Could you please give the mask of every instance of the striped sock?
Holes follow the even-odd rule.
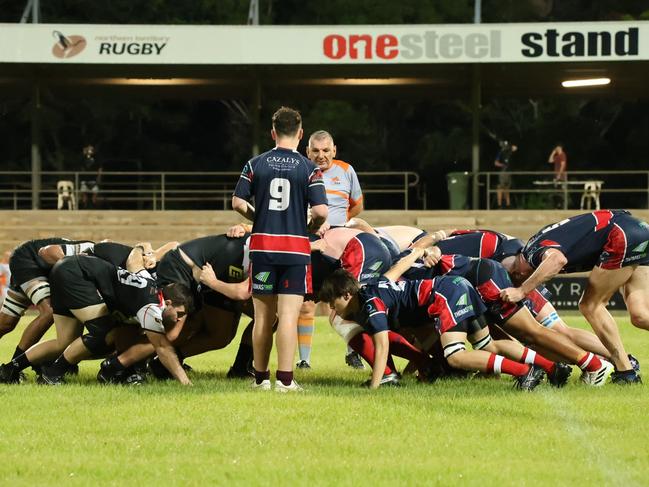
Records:
[[[310,359],[312,347],[312,340],[314,331],[315,317],[312,316],[308,317],[300,317],[298,320],[298,341],[299,355],[300,359],[310,363]]]
[[[545,358],[534,351],[528,348],[524,348],[523,355],[520,361],[526,364],[534,364],[539,366],[543,368],[547,374],[551,374],[554,370],[555,366],[555,363]]]
[[[601,368],[602,364],[600,359],[592,353],[588,352],[578,361],[577,365],[583,370],[589,372],[593,372]]]
[[[525,374],[529,371],[530,366],[526,364],[522,364],[506,358],[502,356],[494,354],[490,354],[485,372],[490,373],[499,374],[503,373],[515,376],[521,376]]]

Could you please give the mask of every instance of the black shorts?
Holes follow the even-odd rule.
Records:
[[[92,261],[84,261],[85,271],[80,265],[78,255],[62,259],[54,266],[50,275],[51,295],[51,304],[55,314],[72,316],[71,309],[80,309],[90,306],[105,303],[104,298],[99,292],[94,279],[101,279],[110,281],[115,268],[110,264],[100,259],[92,257],[82,257],[86,259],[92,259]],[[89,279],[89,269],[93,275],[93,280]]]

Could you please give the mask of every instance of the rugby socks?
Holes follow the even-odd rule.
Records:
[[[310,359],[312,346],[312,340],[314,331],[315,317],[311,316],[307,317],[302,317],[300,316],[298,320],[298,339],[299,359],[310,363]]]
[[[56,375],[61,376],[65,374],[65,372],[73,365],[62,355],[57,358],[51,366],[47,367],[46,371],[48,372],[48,375]]]
[[[23,353],[9,362],[9,364],[15,368],[19,371],[21,371],[30,366],[31,364],[25,353]]]
[[[524,364],[532,364],[537,365],[544,369],[547,374],[553,373],[555,368],[555,363],[538,354],[537,352],[526,347],[525,346],[521,360]]]
[[[423,352],[410,343],[401,335],[392,331],[388,331],[389,347],[390,353],[399,357],[401,357],[414,362],[419,369],[429,361],[429,357]]]
[[[588,352],[576,363],[580,368],[580,369],[584,370],[588,372],[592,372],[596,371],[602,367],[601,361],[595,354]]]
[[[12,360],[25,353],[24,349],[23,351],[19,346],[17,346],[12,357]]]
[[[254,370],[255,380],[256,384],[260,384],[265,380],[270,380],[270,372],[269,370],[263,371],[259,371],[255,369]]]
[[[371,337],[367,332],[362,332],[351,338],[348,345],[348,349],[356,352],[373,368],[375,352],[374,345]],[[397,371],[391,355],[388,355],[388,359],[384,373],[386,375]]]
[[[236,370],[243,371],[248,371],[248,364],[252,361],[253,355],[253,350],[252,346],[244,343],[240,343],[232,368]]]
[[[526,375],[531,365],[519,363],[496,354],[490,354],[485,372],[490,373],[499,374],[503,373],[515,376],[519,376]]]
[[[277,370],[276,373],[276,380],[280,381],[284,386],[290,386],[293,381],[293,371],[283,371]]]

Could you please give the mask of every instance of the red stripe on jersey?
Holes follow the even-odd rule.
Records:
[[[547,240],[543,240],[538,244],[542,247],[560,247],[560,244],[557,242],[552,240],[546,239]]]
[[[250,251],[285,252],[298,253],[310,256],[310,245],[308,237],[287,235],[253,234],[250,239]]]
[[[360,240],[354,237],[347,244],[342,254],[340,259],[342,267],[358,280],[359,279],[364,265],[365,257],[364,248]]]
[[[607,210],[599,210],[592,213],[592,214],[596,221],[595,231],[599,231],[607,226],[612,218],[613,214]]]
[[[449,255],[443,255],[439,263],[441,274],[446,274],[452,270],[455,266],[455,254]]]
[[[600,267],[604,269],[618,269],[622,267],[622,264],[626,254],[627,246],[627,239],[624,230],[616,224],[615,224],[609,234],[603,250],[609,255],[605,261],[600,263]]]
[[[309,263],[306,267],[305,286],[306,292],[307,294],[311,294],[313,293],[312,280],[312,267]]]
[[[162,291],[158,291],[158,295],[159,305],[162,306],[164,305],[164,297]]]
[[[445,297],[435,291],[434,296],[434,301],[427,307],[427,312],[430,317],[437,316],[440,321],[440,326],[439,333],[442,334],[457,325],[456,321]]]
[[[383,301],[380,298],[374,297],[367,301],[369,302],[373,302],[378,312],[386,313],[387,307]]]
[[[516,304],[503,301],[500,295],[501,290],[494,281],[490,279],[490,280],[480,285],[475,288],[483,301],[487,304],[494,303],[498,303],[500,308],[499,316],[503,319],[508,317],[519,308]]]
[[[498,242],[498,237],[496,234],[489,232],[485,232],[482,236],[481,242],[480,253],[480,258],[491,258],[495,254]]]
[[[548,302],[548,301],[542,294],[538,289],[534,289],[531,293],[527,295],[527,299],[532,303],[532,312],[535,316],[539,314],[542,309]]]
[[[463,235],[467,234],[478,233],[476,230],[454,230],[450,235],[450,236]]]
[[[433,286],[434,281],[430,279],[425,279],[427,280],[423,280],[419,283],[418,290],[418,305],[423,306],[428,303],[430,296],[432,292]]]

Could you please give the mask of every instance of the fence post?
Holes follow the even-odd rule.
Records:
[[[161,210],[164,211],[166,207],[165,202],[165,182],[166,184],[165,177],[165,173],[161,173]]]
[[[408,172],[404,173],[404,182],[405,210],[409,210],[409,204],[408,185]]]
[[[485,175],[487,176],[486,189],[486,209],[490,211],[490,197],[491,193],[490,182],[490,174],[488,173]]]

